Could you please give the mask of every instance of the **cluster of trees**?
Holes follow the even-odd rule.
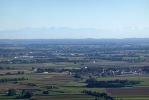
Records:
[[[149,66],[145,66],[142,68],[143,72],[144,72],[148,74],[149,74]]]
[[[18,81],[26,80],[26,78],[22,77],[20,78],[6,78],[0,79],[0,83],[15,82]]]
[[[0,66],[0,70],[9,70],[14,69],[16,68],[8,67],[4,67]]]
[[[16,73],[12,72],[14,73],[10,72],[5,73],[5,75],[20,75],[24,74],[24,71],[19,71]]]
[[[16,96],[17,99],[21,99],[22,97],[22,99],[27,98],[31,98],[33,95],[32,91],[26,90],[22,90],[18,96]],[[14,89],[9,89],[7,92],[7,96],[15,96],[17,93],[18,92]]]
[[[33,96],[33,92],[30,90],[23,90],[18,92],[16,89],[9,89],[6,93],[7,96],[16,96],[17,99],[21,99],[30,98]],[[42,93],[45,95],[49,94],[49,91],[48,90],[44,90]],[[17,96],[17,94],[18,94],[18,95]]]
[[[42,93],[45,95],[49,94],[49,91],[48,90],[44,90]]]
[[[20,98],[24,99],[25,98],[31,98],[33,95],[32,91],[26,90],[22,90],[21,94],[15,98],[21,99]]]
[[[100,93],[86,90],[82,91],[82,92],[88,95],[95,96],[97,98],[94,100],[114,100],[114,98],[110,96],[105,93]]]
[[[12,96],[16,95],[16,90],[14,89],[9,89],[7,92],[7,96]]]
[[[135,85],[140,83],[140,81],[126,80],[117,80],[103,81],[97,81],[96,79],[92,78],[91,78],[87,80],[86,79],[87,87],[95,87],[108,88],[124,87],[129,86]]]

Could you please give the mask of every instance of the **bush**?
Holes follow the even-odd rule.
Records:
[[[22,93],[22,98],[31,98],[33,95],[34,94],[30,91],[23,90]]]
[[[44,93],[42,94],[49,94],[49,91],[47,90],[42,92]]]
[[[9,89],[7,94],[8,96],[12,96],[16,95],[16,90],[14,89]]]

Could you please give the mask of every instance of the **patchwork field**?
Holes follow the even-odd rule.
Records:
[[[97,44],[62,44],[47,44],[49,43],[41,44],[0,44],[0,100],[149,100],[149,47],[146,43],[142,42],[133,43],[129,43],[125,42],[105,42]]]

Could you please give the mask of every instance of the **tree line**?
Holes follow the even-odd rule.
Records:
[[[95,96],[96,97],[95,100],[114,100],[114,98],[110,96],[105,93],[101,93],[93,91],[92,91],[85,90],[81,92],[84,93],[88,95]]]
[[[15,82],[18,81],[26,80],[26,78],[22,77],[20,78],[6,78],[0,79],[0,83]]]
[[[99,81],[93,78],[91,78],[87,80],[86,79],[87,87],[92,87],[90,88],[95,87],[108,88],[112,88],[123,87],[135,85],[140,83],[140,81],[126,80],[117,80],[103,81]]]

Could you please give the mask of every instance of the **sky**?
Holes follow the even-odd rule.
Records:
[[[59,38],[63,39],[68,38],[149,38],[149,0],[0,0],[0,39],[55,39]]]

